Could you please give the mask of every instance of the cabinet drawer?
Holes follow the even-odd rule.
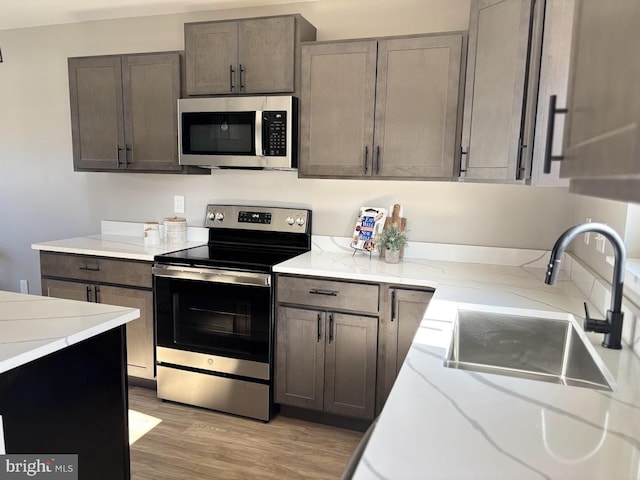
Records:
[[[152,282],[151,263],[114,259],[85,255],[50,253],[41,251],[40,258],[41,276],[46,277],[54,277],[74,279],[96,282],[152,288]]]
[[[278,302],[319,307],[325,309],[335,309],[377,314],[379,309],[379,286],[375,285],[307,278],[288,276],[278,276]]]

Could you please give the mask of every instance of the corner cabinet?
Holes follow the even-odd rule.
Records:
[[[459,159],[457,153],[460,125],[458,114],[462,58],[465,48],[465,36],[461,33],[443,34],[362,41],[323,42],[304,44],[302,50],[302,74],[299,177],[424,179],[429,178],[451,179],[456,171]]]
[[[180,94],[180,57],[178,53],[151,53],[136,55],[121,55],[68,58],[74,171],[112,171],[159,172],[179,173],[186,171],[178,164],[177,145],[177,100]]]
[[[154,315],[151,262],[132,261],[82,255],[41,252],[40,257],[42,284],[42,294],[46,296],[97,303],[101,303],[140,309],[140,318],[126,324],[127,366],[129,375],[151,380],[155,379],[155,364]]]
[[[640,103],[638,95],[638,80],[640,76],[640,57],[637,53],[637,46],[640,41],[640,3],[635,0],[622,0],[610,3],[591,0],[576,0],[575,19],[569,79],[569,88],[564,135],[563,153],[564,158],[560,163],[560,175],[570,179],[570,191],[582,194],[599,196],[616,200],[640,202]]]
[[[186,91],[188,95],[289,93],[297,90],[296,81],[299,77],[300,42],[316,40],[316,29],[300,15],[290,15],[215,22],[186,23],[185,29]]]
[[[531,36],[533,24],[533,0],[472,0],[469,24],[469,48],[467,60],[462,143],[462,158],[460,175],[462,179],[511,181],[524,180],[530,167],[526,159],[533,136],[532,128],[525,124],[535,118],[535,105],[527,101],[527,82],[537,80],[537,71],[527,77],[529,71],[539,67],[539,63],[529,59],[539,55],[539,42]],[[531,97],[537,98],[536,89],[532,89]]]

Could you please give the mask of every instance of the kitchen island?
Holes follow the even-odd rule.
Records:
[[[2,418],[6,454],[42,455],[44,460],[57,454],[78,454],[78,479],[124,480],[129,478],[128,410],[125,336],[124,325],[139,316],[140,310],[0,291],[0,414]]]
[[[602,335],[587,334],[588,339],[614,379],[614,391],[604,391],[445,367],[444,360],[451,341],[458,309],[562,319],[574,316],[580,324],[586,297],[566,273],[562,271],[557,288],[543,285],[547,255],[531,252],[531,257],[497,265],[513,252],[466,251],[462,249],[453,256],[462,261],[445,261],[426,258],[407,258],[398,265],[386,264],[375,257],[332,251],[313,251],[278,265],[275,270],[282,273],[436,288],[435,292],[387,401],[377,421],[353,475],[353,479],[619,479],[638,478],[640,471],[640,360],[626,343],[622,350],[608,350],[600,346]],[[627,309],[624,338],[633,338],[633,315]],[[484,263],[472,263],[473,255],[486,257]],[[597,308],[589,301],[593,317]],[[563,263],[571,269],[571,258]]]

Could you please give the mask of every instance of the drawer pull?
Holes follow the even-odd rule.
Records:
[[[321,295],[330,296],[337,296],[339,292],[335,291],[319,289],[312,289],[308,292],[311,294]]]
[[[99,266],[94,267],[90,267],[86,266],[87,267],[79,267],[79,270],[86,271],[96,272],[100,271],[100,270]]]

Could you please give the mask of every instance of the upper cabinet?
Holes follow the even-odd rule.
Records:
[[[297,91],[297,70],[299,70],[300,42],[316,40],[316,29],[300,15],[291,15],[229,21],[192,23],[185,23],[186,94],[192,95],[290,93]]]
[[[576,5],[563,150],[564,158],[561,162],[561,176],[571,178],[570,190],[579,193],[595,195],[613,199],[640,202],[640,96],[637,91],[640,77],[640,57],[637,53],[637,46],[640,42],[640,3],[636,0],[619,0],[615,2],[603,2],[595,0],[577,0]]]
[[[456,154],[460,129],[458,118],[461,66],[466,39],[462,33],[444,34],[362,41],[323,42],[303,45],[300,135],[300,155],[299,176],[304,177],[380,178],[438,178],[451,179],[455,175],[458,159]]]
[[[526,174],[525,150],[531,138],[525,139],[525,107],[536,109],[534,104],[527,105],[527,78],[530,55],[534,51],[530,47],[530,34],[532,30],[532,0],[472,0],[469,27],[469,48],[467,63],[462,142],[462,154],[461,177],[471,179],[510,181],[523,180]],[[531,42],[532,47],[538,44]]]
[[[180,90],[180,58],[178,53],[120,55],[72,58],[68,59],[74,168],[78,171],[119,171],[182,172],[177,156],[177,102]]]

